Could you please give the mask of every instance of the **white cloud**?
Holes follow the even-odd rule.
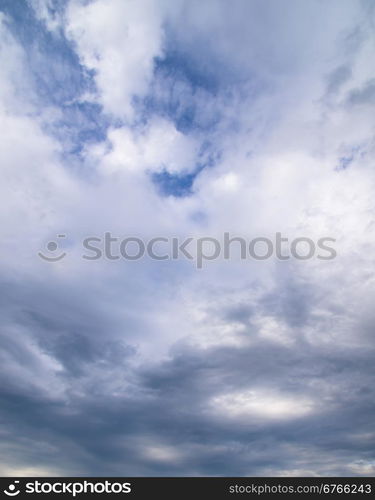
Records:
[[[111,174],[115,172],[128,171],[136,173],[144,172],[160,172],[164,170],[172,174],[188,173],[195,169],[200,145],[193,139],[179,132],[171,122],[161,119],[155,119],[148,122],[147,126],[139,129],[119,128],[109,130],[107,137],[108,145],[100,144],[93,147],[88,153],[93,155],[93,159],[100,162],[100,168],[103,174]]]
[[[162,55],[163,43],[162,16],[157,4],[149,0],[136,1],[132,0],[97,0],[88,4],[76,1],[70,3],[67,13],[66,34],[77,45],[77,52],[83,64],[89,69],[95,71],[95,79],[99,94],[99,101],[106,111],[117,117],[124,119],[132,118],[132,98],[136,95],[141,95],[145,93],[152,76],[154,57]]]
[[[246,421],[250,425],[254,423],[254,419],[271,420],[297,419],[308,415],[314,412],[317,403],[308,398],[289,394],[280,394],[271,391],[257,390],[250,390],[226,394],[214,397],[212,401],[213,411],[223,415],[228,418],[239,419]]]

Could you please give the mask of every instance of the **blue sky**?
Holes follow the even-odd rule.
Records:
[[[223,475],[227,476],[306,475],[375,475],[374,383],[374,240],[375,10],[371,0],[288,0],[207,0],[67,0],[0,0],[1,243],[0,276],[1,335],[0,340],[1,416],[0,473],[4,475]],[[289,237],[335,238],[337,257],[330,261],[246,261],[217,259],[198,270],[189,261],[83,261],[81,241],[107,232],[120,236],[219,237],[226,232],[249,239],[282,233]],[[53,264],[40,260],[38,252],[63,233],[66,258]]]

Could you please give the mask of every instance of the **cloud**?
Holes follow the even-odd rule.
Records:
[[[154,2],[149,1],[135,2],[131,0],[124,2],[120,0],[112,0],[109,2],[97,1],[86,4],[79,2],[74,2],[69,5],[67,12],[67,22],[66,29],[67,35],[76,45],[81,62],[89,69],[94,71],[100,100],[105,110],[117,117],[124,119],[131,117],[131,102],[133,95],[145,93],[152,76],[154,58],[162,53],[163,40],[162,17]]]
[[[373,475],[374,462],[374,355],[373,330],[374,154],[372,96],[373,66],[373,29],[367,3],[334,1],[323,8],[320,1],[290,2],[286,14],[278,2],[205,2],[91,1],[54,2],[38,0],[18,9],[9,4],[2,8],[0,39],[4,63],[0,82],[2,239],[0,271],[2,332],[0,337],[2,394],[1,472],[11,475]],[[101,236],[109,230],[114,236],[212,236],[220,238],[226,232],[249,239],[281,232],[287,237],[335,237],[338,257],[332,261],[246,261],[217,259],[198,271],[189,261],[83,261],[81,241],[89,235]],[[68,256],[57,264],[47,264],[36,255],[60,234],[67,234],[60,247]]]
[[[108,131],[107,138],[109,145],[94,145],[93,154],[100,158],[103,174],[124,170],[154,172],[166,171],[173,174],[190,172],[195,169],[198,160],[199,146],[194,140],[178,131],[171,122],[162,119],[150,121],[147,125],[146,130],[142,129],[114,128]]]
[[[355,105],[372,104],[375,100],[375,80],[371,80],[365,83],[364,88],[353,90],[351,91],[348,97],[348,103],[351,105]]]

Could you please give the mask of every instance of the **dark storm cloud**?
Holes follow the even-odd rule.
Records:
[[[31,462],[40,467],[59,468],[67,473],[98,474],[136,474],[167,475],[190,474],[227,475],[266,474],[270,471],[313,468],[323,474],[351,474],[348,463],[374,460],[373,414],[374,410],[374,352],[368,349],[318,346],[300,340],[291,346],[279,345],[259,338],[246,346],[199,349],[180,344],[168,360],[131,368],[126,361],[134,356],[135,351],[99,340],[93,324],[91,335],[59,335],[51,317],[41,321],[29,314],[21,319],[32,339],[38,339],[41,330],[49,330],[51,335],[42,339],[46,352],[61,363],[64,368],[56,381],[66,388],[59,394],[46,394],[42,387],[31,388],[25,380],[14,380],[2,390],[3,449],[7,450],[9,464]],[[317,402],[317,410],[305,416],[291,415],[286,419],[275,420],[249,415],[238,420],[212,406],[212,397],[219,394],[262,389],[288,394],[293,398],[308,397]],[[2,347],[12,358],[15,365],[33,363],[27,355],[10,347],[11,339],[5,334]],[[124,378],[123,386],[110,391],[107,378]],[[270,312],[276,310],[273,299],[262,304]],[[73,317],[70,326],[73,332],[82,327]],[[90,387],[88,391],[83,372],[90,374]],[[296,307],[292,292],[290,307]],[[29,449],[25,456],[24,448],[26,441]],[[105,372],[99,369],[106,363]]]
[[[94,399],[88,395],[61,403],[52,403],[41,398],[22,395],[3,395],[4,414],[21,440],[27,437],[31,442],[42,440],[59,447],[64,463],[74,463],[76,445],[81,451],[80,469],[91,474],[119,472],[125,467],[134,473],[161,474],[193,474],[198,471],[203,474],[261,474],[267,468],[286,469],[299,463],[304,467],[304,449],[317,458],[324,454],[331,463],[332,472],[342,474],[347,472],[344,463],[360,459],[373,460],[372,416],[374,409],[374,402],[372,370],[367,376],[360,375],[358,366],[372,368],[373,353],[345,353],[328,356],[323,352],[299,353],[270,345],[255,349],[210,351],[203,357],[201,353],[184,353],[167,363],[139,373],[138,390],[146,396],[139,400],[122,394],[117,397],[111,397],[98,391]],[[303,419],[291,419],[286,422],[273,423],[248,420],[239,425],[204,413],[208,396],[213,392],[242,387],[275,386],[297,393],[305,391],[307,382],[324,378],[340,394],[335,407]],[[161,461],[143,457],[142,452],[154,442],[164,444],[181,452],[182,459]],[[351,429],[370,434],[364,442],[347,432]]]

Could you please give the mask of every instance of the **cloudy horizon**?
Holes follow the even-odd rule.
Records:
[[[375,252],[375,4],[370,0],[231,0],[19,0],[0,0],[1,241],[0,245],[1,321],[0,351],[1,403],[0,475],[17,476],[375,476],[374,381],[375,353]],[[199,270],[190,259],[82,259],[82,241],[89,237],[137,238],[146,242],[153,238],[221,238],[225,233],[247,240],[284,235],[289,242],[302,238],[316,242],[329,237],[335,258],[240,259],[240,245],[232,258],[208,258]],[[63,252],[65,257],[50,263],[39,254],[54,258]],[[163,250],[162,241],[154,249],[158,256]]]

